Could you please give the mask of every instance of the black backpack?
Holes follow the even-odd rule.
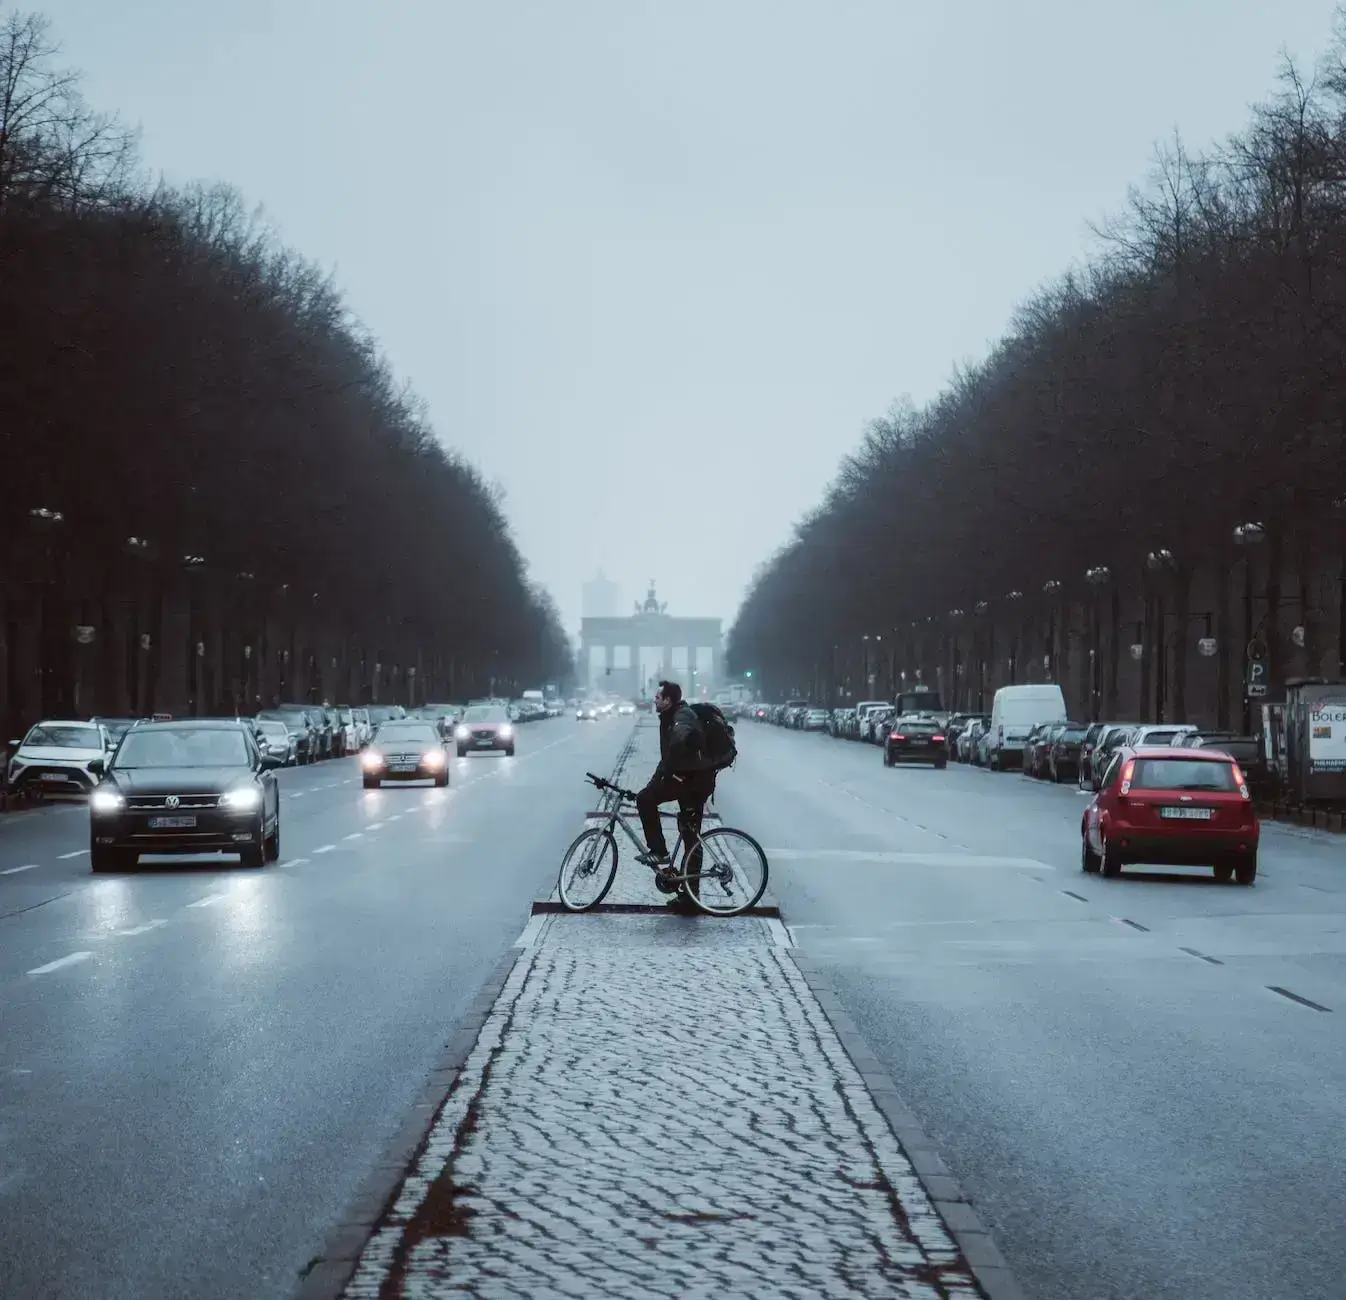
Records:
[[[706,738],[705,754],[710,766],[717,772],[731,767],[737,756],[734,729],[718,706],[710,703],[698,702],[690,705],[700,722]]]

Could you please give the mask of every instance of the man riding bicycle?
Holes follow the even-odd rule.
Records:
[[[670,859],[659,810],[662,803],[677,802],[679,809],[679,826],[689,850],[687,870],[694,873],[701,870],[699,840],[704,806],[715,791],[716,771],[706,754],[706,733],[696,713],[685,701],[679,684],[662,680],[653,702],[659,718],[661,758],[648,784],[637,794],[636,803],[648,851],[638,857],[647,867],[668,864]],[[670,905],[688,907],[688,901],[679,894]]]

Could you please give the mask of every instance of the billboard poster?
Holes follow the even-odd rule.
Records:
[[[1315,703],[1309,714],[1309,774],[1346,772],[1346,700],[1323,700]]]

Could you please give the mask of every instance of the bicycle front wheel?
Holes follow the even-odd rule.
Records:
[[[731,916],[741,914],[757,904],[767,887],[769,866],[764,850],[752,836],[733,828],[720,827],[704,832],[701,837],[702,858],[695,889],[689,888],[687,893],[702,911],[715,916]]]
[[[581,912],[597,907],[610,890],[616,875],[618,854],[615,838],[606,828],[594,827],[581,833],[572,843],[564,855],[558,878],[557,893],[562,904],[568,911]]]

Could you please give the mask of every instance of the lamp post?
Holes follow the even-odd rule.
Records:
[[[949,656],[950,666],[949,683],[951,692],[950,707],[957,708],[961,704],[957,696],[961,688],[961,649],[959,639],[959,625],[964,615],[963,608],[953,608],[948,611],[949,627]]]
[[[1010,685],[1017,684],[1017,675],[1020,641],[1023,632],[1022,617],[1018,612],[1019,604],[1023,599],[1023,592],[1016,588],[1005,594],[1005,599],[1014,612],[1011,624],[1014,630],[1007,662],[1007,668]]]
[[[1043,664],[1046,681],[1055,681],[1057,653],[1056,645],[1057,635],[1057,595],[1061,588],[1060,580],[1050,579],[1042,585],[1042,591],[1048,599],[1048,629],[1044,647]]]
[[[1109,584],[1112,576],[1110,568],[1104,564],[1089,568],[1085,573],[1086,582],[1093,588],[1094,594],[1091,604],[1091,632],[1089,656],[1090,700],[1090,721],[1099,721],[1101,709],[1101,616],[1100,601],[1103,588]],[[1112,647],[1115,659],[1116,648]]]
[[[1236,526],[1233,531],[1233,542],[1242,549],[1244,562],[1243,617],[1245,659],[1240,690],[1242,701],[1242,734],[1250,734],[1252,729],[1252,707],[1248,689],[1249,673],[1245,663],[1252,663],[1257,653],[1259,663],[1265,657],[1255,643],[1253,573],[1253,548],[1265,540],[1266,530],[1263,522],[1247,521]]]

